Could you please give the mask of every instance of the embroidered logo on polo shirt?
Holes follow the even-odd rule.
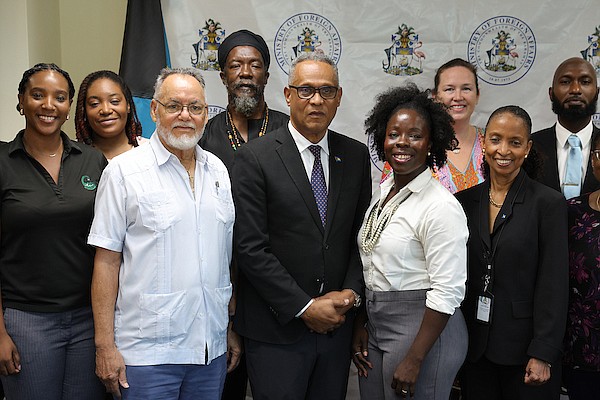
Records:
[[[83,187],[87,190],[91,191],[96,190],[97,186],[97,182],[93,181],[89,176],[85,175],[84,174],[81,178],[81,183]]]

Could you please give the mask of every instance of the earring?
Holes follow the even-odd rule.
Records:
[[[431,152],[428,151],[427,154],[427,156],[431,156]]]
[[[524,156],[525,160],[528,156],[528,154],[527,154]]]
[[[69,120],[70,116],[71,115],[67,114],[66,119],[67,120]]]
[[[20,106],[19,108],[19,113],[20,115],[24,115],[24,111]]]

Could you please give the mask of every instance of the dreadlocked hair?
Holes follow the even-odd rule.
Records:
[[[135,147],[138,146],[137,137],[142,135],[142,127],[137,115],[134,101],[130,90],[123,79],[114,72],[106,70],[102,70],[91,73],[84,78],[80,86],[76,104],[75,121],[76,136],[78,141],[89,145],[93,145],[95,133],[87,120],[86,109],[86,104],[88,89],[91,84],[97,80],[102,79],[108,79],[119,85],[130,111],[128,114],[125,128],[125,132],[129,143]]]

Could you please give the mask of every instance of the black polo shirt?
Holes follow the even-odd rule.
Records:
[[[90,305],[90,288],[93,265],[94,249],[87,245],[87,238],[92,219],[96,188],[107,161],[100,152],[88,146],[74,142],[61,132],[64,150],[57,184],[40,164],[26,153],[22,141],[24,131],[20,131],[14,140],[0,145],[0,281],[3,307],[36,312],[60,312]]]

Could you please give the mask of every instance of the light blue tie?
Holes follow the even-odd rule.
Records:
[[[566,174],[563,186],[563,193],[566,199],[570,199],[579,196],[581,191],[582,172],[583,162],[583,158],[580,138],[576,135],[569,135],[568,142],[570,147],[566,165]]]
[[[321,147],[317,145],[310,145],[309,149],[315,158],[310,180],[322,224],[324,227],[326,222],[327,202],[327,190],[324,173],[321,161]]]

